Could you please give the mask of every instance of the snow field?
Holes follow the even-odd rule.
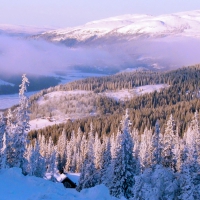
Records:
[[[134,97],[135,96],[143,95],[143,94],[147,93],[151,93],[155,91],[159,91],[158,92],[162,89],[168,87],[168,85],[164,84],[160,84],[156,85],[149,85],[137,87],[133,89],[126,89],[115,91],[109,91],[104,93],[106,96],[114,99],[117,101],[122,100],[127,100]]]
[[[62,183],[55,183],[44,179],[31,176],[25,176],[21,173],[21,169],[17,168],[12,168],[8,169],[0,170],[0,200],[43,200],[41,199],[50,200],[106,200],[117,200],[117,198],[110,196],[107,188],[103,185],[99,185],[93,188],[83,190],[79,193],[74,189],[68,189],[64,187]]]

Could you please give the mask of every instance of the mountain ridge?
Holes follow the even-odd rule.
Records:
[[[195,11],[190,11],[156,16],[148,15],[131,14],[113,17],[108,18],[100,20],[89,22],[81,26],[67,28],[44,32],[44,33],[33,36],[33,38],[38,39],[44,39],[53,42],[60,42],[64,43],[68,45],[73,45],[85,43],[92,43],[100,40],[102,41],[106,40],[121,41],[125,40],[126,41],[132,40],[140,38],[161,38],[171,36],[179,36],[196,38],[200,38],[200,9]]]

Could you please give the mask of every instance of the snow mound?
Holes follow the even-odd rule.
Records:
[[[114,197],[112,197],[110,196],[109,191],[107,187],[105,185],[101,184],[102,185],[98,185],[92,188],[87,189],[83,189],[80,193],[82,194],[80,195],[85,197],[83,198],[90,200],[88,199],[99,200],[101,199],[102,200],[106,199],[104,200],[111,199],[118,199]]]
[[[79,193],[74,189],[68,189],[64,187],[62,183],[55,183],[44,179],[31,176],[25,176],[21,173],[21,169],[17,168],[11,168],[9,169],[5,169],[0,171],[0,199],[3,200],[43,200],[41,199],[50,200],[106,200],[118,200],[114,197],[111,197],[107,188],[103,185],[99,185],[93,188],[83,190]]]

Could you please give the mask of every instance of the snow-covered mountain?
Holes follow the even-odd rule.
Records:
[[[16,25],[4,24],[0,24],[0,34],[16,36],[26,36],[30,35],[43,33],[45,31],[49,31],[53,29],[48,28],[42,28],[30,26]]]
[[[169,36],[183,36],[199,38],[200,36],[200,9],[195,11],[183,12],[179,13],[163,15],[158,16],[144,15],[135,15],[137,14],[119,16],[91,22],[84,24],[86,25],[70,28],[62,29],[45,32],[41,34],[35,35],[34,38],[42,38],[54,42],[63,42],[68,45],[72,45],[76,44],[85,43],[89,44],[94,42],[111,41],[127,41],[139,38],[157,38]]]

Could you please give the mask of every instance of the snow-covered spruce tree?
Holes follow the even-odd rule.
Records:
[[[193,137],[193,148],[195,156],[199,166],[200,164],[200,126],[199,115],[197,111],[194,114],[193,118],[190,125],[191,132],[190,133]]]
[[[174,145],[175,139],[176,129],[174,120],[172,115],[171,114],[167,122],[166,127],[163,138],[163,142],[162,159],[162,164],[163,166],[168,168],[169,167],[174,170],[175,170],[176,164],[175,156],[174,152],[175,144]]]
[[[53,150],[49,158],[48,172],[52,175],[51,176],[50,180],[52,181],[56,181],[54,175],[57,170],[57,162],[56,164],[57,157],[56,150]]]
[[[141,165],[139,156],[140,152],[141,135],[139,135],[139,131],[138,130],[134,128],[131,133],[131,135],[133,142],[134,146],[133,151],[133,155],[136,161],[136,173],[137,175],[140,174],[141,170]]]
[[[115,155],[113,154],[115,154],[116,140],[115,136],[113,133],[110,138],[111,146],[111,155],[113,159]],[[118,132],[119,132],[119,131],[118,130]]]
[[[91,129],[89,135],[88,150],[85,161],[84,162],[81,169],[81,175],[79,181],[79,185],[78,183],[77,190],[79,191],[85,188],[88,188],[93,187],[97,184],[98,180],[98,175],[97,171],[95,167],[94,160],[94,148],[93,143],[94,145],[94,139],[92,126],[91,124]]]
[[[151,158],[152,160],[152,134],[151,130],[147,130],[145,127],[144,133],[141,136],[140,152],[139,154],[140,158],[140,162],[142,171],[145,171],[143,170],[150,167],[152,163]]]
[[[7,159],[6,163],[8,167],[14,167],[15,161],[15,151],[14,144],[15,140],[14,142],[15,127],[13,123],[13,115],[10,108],[9,110],[8,108],[8,112],[6,118],[7,120],[5,132],[6,134],[6,147],[7,155]]]
[[[64,167],[66,163],[66,143],[67,145],[66,131],[63,129],[62,133],[59,138],[57,143],[57,147],[58,161],[58,168],[60,171],[63,170]]]
[[[45,171],[46,173],[45,159],[41,156],[40,151],[40,146],[38,140],[35,141],[34,152],[35,164],[34,171],[34,175],[38,177],[44,177]]]
[[[81,141],[80,146],[80,151],[79,155],[80,154],[79,159],[80,165],[79,167],[80,169],[82,164],[86,158],[88,146],[88,143],[86,139],[86,134],[84,134]]]
[[[25,74],[23,74],[22,77],[22,84],[18,87],[20,87],[19,94],[20,99],[19,106],[17,110],[17,121],[15,129],[15,132],[13,136],[14,141],[15,155],[14,166],[18,167],[23,168],[24,158],[25,148],[27,140],[27,132],[30,128],[29,121],[29,109],[30,105],[29,104],[29,100],[25,93],[27,91],[27,87],[29,83],[29,82]]]
[[[6,132],[4,132],[3,139],[2,138],[3,143],[0,154],[1,156],[1,158],[0,162],[1,160],[0,167],[2,169],[8,168],[7,167],[7,142],[6,144],[7,141],[6,136]]]
[[[0,148],[2,148],[3,144],[1,141],[2,141],[3,136],[5,132],[6,126],[5,119],[3,115],[4,114],[0,114]]]
[[[112,171],[111,162],[112,158],[111,153],[111,147],[110,138],[107,138],[107,142],[106,143],[104,153],[103,151],[102,161],[101,178],[101,183],[105,184],[108,188],[109,186],[109,185],[111,181],[111,176],[112,172],[111,169]]]
[[[175,167],[176,171],[180,171],[181,167],[181,158],[183,149],[181,148],[183,148],[182,144],[183,140],[179,137],[178,132],[176,132],[174,143],[174,151],[173,149],[175,164],[176,164]]]
[[[65,171],[68,172],[71,170],[71,168],[70,170],[73,154],[73,142],[74,144],[73,140],[74,136],[73,137],[74,132],[73,131],[71,137],[70,141],[67,141],[66,150],[66,158]]]
[[[38,141],[40,148],[40,153],[42,157],[45,157],[46,155],[47,149],[45,140],[45,136],[41,134],[38,136],[37,142]]]
[[[135,184],[133,188],[134,198],[133,196],[132,200],[175,200],[177,199],[178,185],[175,174],[174,173],[170,168],[166,168],[161,165],[155,165],[154,170],[150,169],[146,169],[144,172],[139,175],[135,177]]]
[[[76,190],[80,192],[83,188],[84,190],[84,185],[86,173],[86,169],[88,160],[85,158],[84,163],[83,161],[82,166],[80,172],[80,176],[78,184],[76,188]]]
[[[0,161],[1,163],[0,168],[6,168],[7,164],[6,166],[7,158],[7,135],[5,129],[6,131],[6,125],[5,120],[2,114],[0,114],[0,150],[1,148],[0,157]]]
[[[112,161],[113,173],[111,177],[111,181],[109,187],[111,195],[112,195],[119,198],[123,196],[127,198],[133,197],[132,196],[132,190],[134,183],[134,176],[136,172],[136,162],[134,157],[133,156],[133,143],[129,130],[129,119],[128,110],[126,110],[126,114],[123,116],[121,134],[118,135],[117,140],[116,148],[115,152],[115,156]]]
[[[179,177],[179,191],[180,189],[178,199],[181,200],[195,200],[195,187],[193,183],[193,179],[192,175],[190,171],[191,169],[189,164],[183,164],[181,168],[181,171]]]
[[[161,164],[161,156],[162,144],[161,146],[162,142],[161,144],[162,137],[160,131],[160,127],[159,122],[157,119],[155,126],[155,131],[152,137],[152,162],[153,166]]]
[[[99,138],[98,137],[98,133],[95,134],[94,149],[95,163],[95,165],[96,169],[100,169],[102,164],[101,162],[102,158],[101,160],[102,156],[102,151],[103,151],[101,142]]]
[[[57,162],[56,164],[57,158],[57,156],[56,151],[54,146],[53,141],[51,137],[49,137],[48,148],[46,160],[47,172],[51,174],[51,180],[54,181],[54,173],[57,167]]]
[[[44,175],[46,171],[45,160],[40,154],[40,149],[39,144],[37,140],[35,140],[34,145],[30,144],[27,146],[25,155],[26,161],[24,165],[24,169],[25,173],[31,176],[44,177]]]
[[[200,149],[199,141],[200,143],[199,128],[199,123],[198,114],[199,113],[195,112],[194,116],[188,129],[185,135],[184,134],[185,146],[185,159],[183,163],[181,164],[183,165],[182,167],[183,169],[187,167],[189,169],[187,169],[190,175],[192,179],[192,184],[194,184],[194,188],[195,188],[193,193],[194,199],[200,199],[200,179],[199,170],[200,166],[199,162],[200,158],[199,153]],[[182,170],[183,171],[181,174],[184,178],[185,174],[183,170]]]
[[[26,174],[32,176],[33,174],[32,166],[34,169],[34,162],[35,160],[33,158],[33,153],[34,151],[33,146],[34,145],[30,144],[28,146],[27,144],[25,155],[24,154],[25,160],[23,168],[24,174]]]

